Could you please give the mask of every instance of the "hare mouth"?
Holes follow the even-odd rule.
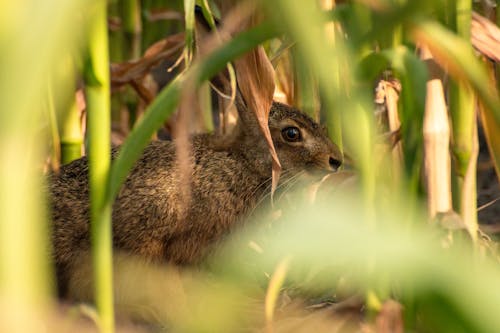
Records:
[[[329,167],[330,166],[326,167],[324,165],[320,165],[316,163],[310,163],[306,166],[305,171],[309,174],[315,176],[322,177],[328,174],[334,173],[338,171],[336,170],[335,170]]]

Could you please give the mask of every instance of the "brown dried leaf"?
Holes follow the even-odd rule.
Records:
[[[498,181],[500,181],[500,124],[495,120],[493,112],[485,107],[484,103],[479,103],[479,113],[486,140],[490,154],[497,177]],[[490,80],[489,84],[493,86],[499,81],[495,76],[495,69],[492,63],[487,64],[489,80]]]
[[[147,88],[143,83],[138,80],[132,80],[130,83],[131,85],[134,89],[139,95],[142,100],[148,105],[152,102],[155,96],[154,97],[154,92]]]
[[[238,85],[240,89],[249,111],[253,112],[256,116],[261,130],[264,135],[272,157],[273,161],[272,173],[273,177],[272,184],[272,194],[276,188],[281,170],[281,166],[273,143],[268,125],[269,114],[273,100],[275,86],[274,79],[274,70],[263,48],[260,46],[234,62],[235,64]]]
[[[472,15],[471,30],[471,40],[473,47],[486,56],[495,61],[498,62],[500,61],[500,29],[491,21],[475,12],[474,11]]]
[[[114,89],[134,81],[140,81],[149,73],[151,69],[162,61],[177,57],[180,53],[184,45],[184,33],[180,33],[175,35],[170,36],[155,43],[146,50],[143,57],[135,61],[126,62],[117,64],[111,64],[111,83]]]
[[[394,78],[390,78],[387,80],[382,80],[378,83],[382,88],[384,95],[385,104],[387,112],[388,126],[391,133],[397,133],[401,126],[398,110],[398,103],[399,97],[402,87],[400,82]],[[397,141],[395,145],[391,145],[392,151],[392,171],[394,174],[394,179],[399,179],[402,172],[403,154],[401,142]],[[395,138],[395,135],[391,135],[390,138]]]
[[[153,8],[146,12],[146,16],[149,21],[152,22],[163,20],[177,20],[181,21],[184,18],[181,12],[173,10],[162,8]]]

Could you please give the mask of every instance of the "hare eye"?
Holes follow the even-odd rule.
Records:
[[[282,130],[282,135],[285,140],[291,142],[296,142],[301,140],[302,139],[300,131],[297,127],[287,127]]]

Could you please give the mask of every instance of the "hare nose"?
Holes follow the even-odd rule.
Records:
[[[336,170],[341,166],[342,162],[337,159],[333,158],[335,157],[330,157],[329,160],[329,164],[334,171],[338,171]]]

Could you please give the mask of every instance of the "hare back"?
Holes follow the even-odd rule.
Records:
[[[192,145],[192,154],[186,170],[182,170],[180,163],[175,156],[175,145],[170,142],[155,142],[150,145],[134,169],[121,190],[114,207],[113,214],[115,241],[117,247],[126,249],[146,257],[162,258],[175,263],[190,263],[202,257],[208,245],[218,240],[243,218],[246,212],[253,207],[264,188],[259,191],[260,185],[267,179],[258,178],[237,150],[215,151],[207,147],[201,136],[194,138]],[[185,173],[188,183],[182,184]]]
[[[187,264],[196,262],[203,258],[209,249],[242,220],[247,211],[253,208],[265,189],[266,178],[258,177],[240,152],[232,149],[217,151],[206,146],[204,136],[194,136],[192,143],[192,152],[186,169],[182,170],[176,156],[175,143],[167,141],[154,141],[147,147],[126,180],[113,206],[113,244],[115,248],[154,261],[166,261],[178,264]],[[53,239],[56,267],[61,290],[64,290],[65,280],[69,278],[75,262],[90,249],[88,159],[84,157],[61,168],[60,173],[51,176],[50,183],[53,226]],[[187,186],[182,183],[183,175],[187,172]]]

